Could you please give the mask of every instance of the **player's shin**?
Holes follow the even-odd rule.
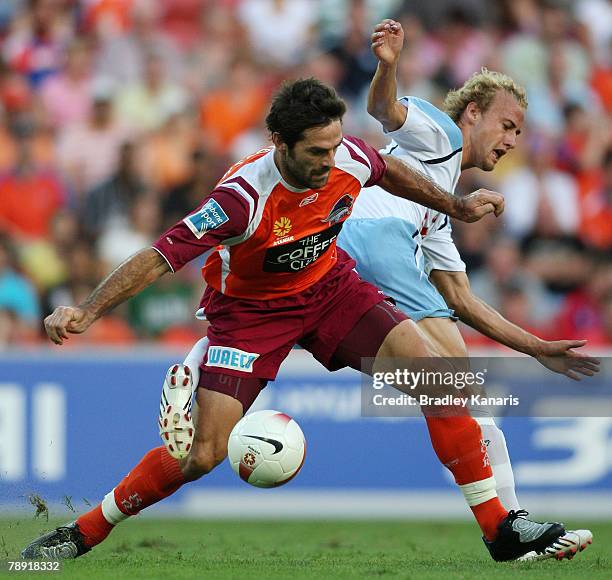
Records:
[[[454,407],[445,409],[436,409],[434,413],[423,408],[433,447],[439,459],[452,473],[486,538],[490,540],[495,538],[498,525],[508,514],[497,497],[495,481],[479,425],[466,411]]]
[[[141,460],[114,489],[106,495],[101,504],[79,517],[76,521],[83,536],[86,546],[92,547],[103,541],[117,524],[129,517],[137,514],[143,509],[167,497],[176,491],[186,480],[180,468],[179,461],[171,457],[164,447],[157,447],[148,452]]]
[[[487,451],[495,479],[497,494],[502,504],[506,509],[517,511],[521,509],[516,493],[514,476],[504,434],[495,423],[494,419],[489,416],[484,417],[474,417],[480,426],[484,440],[487,446]]]

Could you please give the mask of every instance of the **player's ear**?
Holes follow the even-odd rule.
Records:
[[[466,107],[463,115],[469,123],[473,124],[478,121],[482,113],[477,103],[471,100]]]
[[[285,153],[287,149],[287,145],[286,144],[282,139],[281,135],[277,132],[273,132],[271,138],[272,136],[272,141],[275,147],[283,153]]]

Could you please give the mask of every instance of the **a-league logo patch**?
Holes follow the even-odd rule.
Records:
[[[216,346],[210,346],[208,349],[208,359],[205,366],[213,366],[245,372],[253,373],[253,364],[260,355],[256,353],[250,353],[235,348]]]
[[[209,231],[215,229],[229,221],[228,216],[218,202],[213,199],[209,199],[202,208],[195,213],[185,218],[184,222],[199,240]]]

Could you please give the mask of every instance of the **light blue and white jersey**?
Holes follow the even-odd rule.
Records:
[[[408,109],[405,123],[397,130],[387,133],[393,141],[381,152],[395,156],[427,176],[447,191],[454,192],[461,172],[462,146],[463,142],[461,130],[449,116],[428,102],[416,97],[404,97],[399,100]],[[465,266],[452,240],[450,220],[446,215],[410,201],[395,196],[378,187],[364,188],[355,203],[350,219],[367,219],[400,218],[411,225],[411,236],[417,246],[414,258],[421,269],[428,275],[434,268],[449,271],[465,271]]]

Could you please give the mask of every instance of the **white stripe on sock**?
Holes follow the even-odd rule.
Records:
[[[492,477],[475,482],[462,485],[459,486],[466,500],[467,504],[471,507],[481,504],[493,498],[497,497],[495,477]]]
[[[116,525],[131,516],[124,513],[117,507],[114,496],[114,488],[108,493],[107,493],[101,503],[102,514],[110,525]]]

